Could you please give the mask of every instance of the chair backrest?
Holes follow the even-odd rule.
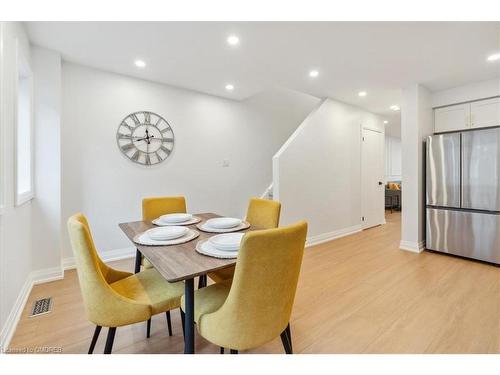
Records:
[[[186,203],[185,198],[181,196],[175,197],[158,197],[144,198],[142,202],[142,210],[143,220],[153,220],[157,218],[162,215],[173,213],[186,213]]]
[[[286,327],[290,319],[293,304],[301,266],[307,231],[307,222],[300,222],[287,227],[249,232],[243,238],[230,291],[226,300],[219,310],[202,316],[199,323],[200,334],[209,339],[217,337],[216,345],[243,350],[257,347],[276,338]]]
[[[246,220],[252,225],[256,226],[260,228],[265,229],[277,228],[279,225],[280,214],[281,206],[280,202],[271,200],[255,198],[251,198],[248,206]]]
[[[87,317],[92,322],[97,325],[111,327],[116,327],[127,323],[130,318],[135,319],[146,317],[149,312],[149,306],[136,304],[114,291],[109,284],[132,274],[110,268],[101,260],[97,253],[87,220],[83,214],[79,213],[72,216],[68,219],[67,225],[74,256],[81,290]]]

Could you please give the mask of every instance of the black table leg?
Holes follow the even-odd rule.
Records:
[[[136,253],[135,266],[134,273],[136,273],[140,272],[141,265],[142,261],[142,255],[138,249],[136,249]]]
[[[185,343],[185,347],[184,354],[194,354],[194,279],[185,280],[185,337],[184,335]]]

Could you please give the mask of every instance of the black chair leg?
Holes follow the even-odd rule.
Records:
[[[201,275],[203,276],[199,276],[198,289],[200,289],[207,286],[207,275]]]
[[[134,273],[136,273],[140,272],[141,265],[142,261],[142,255],[138,249],[136,249],[136,253],[135,266]]]
[[[171,320],[170,311],[168,311],[166,312],[167,324],[168,328],[169,336],[172,336],[172,331]]]
[[[108,333],[104,351],[104,354],[111,354],[114,340],[116,329],[116,327],[111,327],[108,329]]]
[[[288,324],[286,329],[285,330],[287,333],[287,335],[289,343],[291,353],[293,354],[293,349],[291,333],[291,329],[290,324]]]
[[[185,313],[181,310],[183,309],[180,309],[181,321],[183,334],[183,338],[185,335]]]
[[[230,349],[230,354],[238,354],[238,350]]]
[[[96,326],[92,339],[88,352],[88,354],[92,354],[96,344],[98,338],[102,327],[100,326]]]
[[[220,354],[224,354],[225,350],[224,347],[220,347]]]
[[[290,325],[287,325],[286,329],[282,332],[280,336],[283,344],[286,354],[293,354],[292,343],[290,327]]]
[[[150,338],[151,324],[151,317],[147,322],[147,338]]]

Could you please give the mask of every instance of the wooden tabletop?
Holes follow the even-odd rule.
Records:
[[[151,263],[168,282],[175,282],[188,279],[207,274],[209,272],[229,267],[236,263],[236,259],[219,259],[197,253],[195,247],[198,242],[205,240],[218,233],[209,233],[203,232],[196,228],[196,224],[187,226],[198,231],[201,235],[193,240],[179,245],[159,246],[147,246],[134,243],[137,248]],[[135,221],[137,222],[122,223],[118,225],[133,243],[133,239],[136,235],[156,226],[149,221]],[[201,218],[202,222],[212,218],[221,217],[212,213],[203,213],[193,215]],[[251,226],[250,228],[239,232],[244,232],[259,229]]]

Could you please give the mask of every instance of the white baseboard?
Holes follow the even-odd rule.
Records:
[[[331,241],[335,239],[350,235],[361,231],[362,229],[361,225],[356,225],[354,226],[318,235],[308,237],[306,243],[306,247],[314,246],[326,242]]]
[[[64,278],[64,270],[75,268],[74,257],[63,259],[61,267],[57,267],[33,271],[28,276],[17,298],[1,331],[0,346],[0,353],[5,351],[8,347],[13,336],[29,296],[34,285],[62,279]],[[104,262],[109,262],[134,257],[136,250],[134,247],[111,250],[100,254],[101,258]]]
[[[100,258],[106,263],[108,262],[120,260],[134,257],[136,253],[136,247],[126,247],[128,248],[123,248],[111,250],[105,252],[99,253]],[[62,262],[64,270],[73,269],[75,268],[75,262],[73,257],[67,257],[69,258],[64,258]]]
[[[34,285],[57,280],[64,278],[64,273],[61,267],[56,267],[34,271],[29,274],[15,302],[3,327],[2,327],[0,343],[0,352],[4,352],[8,347],[16,329],[21,316],[29,296]]]
[[[21,290],[15,302],[3,327],[2,327],[0,343],[0,349],[1,353],[5,352],[11,340],[21,316],[23,310],[33,285],[30,275],[29,275],[21,289]]]
[[[424,249],[425,251],[425,241],[415,242],[409,241],[405,241],[401,240],[400,243],[400,249],[403,250],[412,252],[417,253],[421,253]]]
[[[57,280],[64,279],[64,272],[62,267],[55,267],[53,268],[46,269],[35,271],[33,271],[30,275],[32,281],[34,285],[40,284]]]

